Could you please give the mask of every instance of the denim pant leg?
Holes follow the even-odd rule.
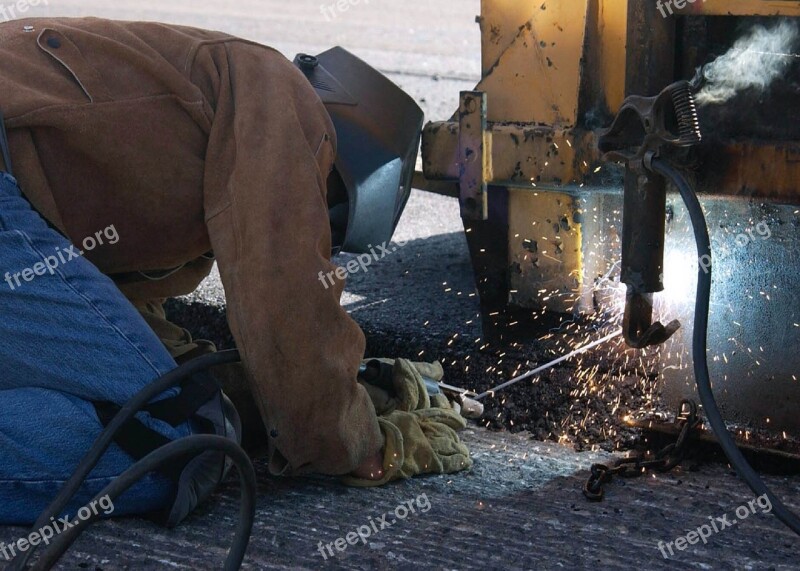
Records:
[[[0,524],[31,524],[57,493],[102,429],[91,401],[110,401],[122,405],[149,382],[175,368],[176,364],[148,326],[110,279],[78,253],[78,249],[49,227],[22,196],[15,180],[5,173],[0,174],[0,365]],[[115,501],[114,515],[143,513],[163,508],[171,493],[171,483],[159,474],[152,474]],[[132,464],[132,459],[114,444],[96,467],[67,512],[71,515]],[[175,428],[141,413],[140,421],[173,440],[191,433],[187,424]]]

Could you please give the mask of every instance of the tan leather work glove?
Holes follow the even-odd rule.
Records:
[[[416,475],[453,473],[469,468],[473,465],[468,449],[461,441],[456,431],[466,428],[466,421],[457,411],[453,410],[444,395],[435,395],[433,403],[421,375],[439,381],[443,375],[441,363],[415,363],[402,359],[381,361],[394,365],[392,380],[396,394],[391,396],[387,391],[365,384],[379,415],[378,421],[385,440],[383,468],[385,476],[379,480],[360,479],[352,476],[344,477],[344,484],[364,487],[379,486],[394,480],[410,478]]]
[[[360,381],[369,394],[379,416],[387,414],[395,410],[406,411],[406,412],[434,407],[445,408],[451,408],[448,400],[443,394],[429,396],[422,377],[424,376],[438,382],[442,379],[444,374],[442,366],[438,361],[433,363],[415,362],[403,359],[374,359],[383,363],[393,366],[392,377],[392,382],[394,390],[392,394],[383,389],[368,383]]]
[[[344,483],[352,486],[369,487],[383,485],[393,480],[404,479],[423,474],[445,474],[457,472],[472,467],[473,463],[467,448],[460,440],[455,430],[463,429],[467,423],[455,410],[442,408],[429,408],[409,412],[397,410],[378,419],[381,430],[385,438],[384,467],[384,477],[379,480],[360,479],[350,476],[344,478]]]

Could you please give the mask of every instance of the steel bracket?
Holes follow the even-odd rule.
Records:
[[[487,93],[478,91],[461,92],[459,112],[459,154],[458,158],[461,214],[464,219],[475,220],[488,220],[488,184],[492,179],[492,162],[491,135],[488,129]]]

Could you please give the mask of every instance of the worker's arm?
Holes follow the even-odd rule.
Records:
[[[325,184],[335,156],[335,134],[330,118],[309,83],[290,62],[274,51],[241,41],[202,47],[192,67],[192,79],[206,94],[215,113],[206,158],[205,202],[207,226],[226,292],[228,320],[253,386],[253,392],[270,436],[271,468],[281,472],[286,459],[289,469],[341,475],[371,464],[383,445],[376,414],[365,389],[355,381],[366,343],[362,331],[339,305],[344,283],[334,276],[326,285],[319,278],[336,270],[330,261],[331,243]]]

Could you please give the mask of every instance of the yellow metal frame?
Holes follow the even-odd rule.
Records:
[[[507,226],[510,304],[566,311],[576,308],[566,293],[584,288],[587,273],[598,269],[586,254],[588,236],[580,220],[578,201],[569,199],[570,193],[598,184],[595,177],[606,168],[597,150],[595,129],[618,111],[628,90],[644,95],[663,80],[669,82],[671,57],[669,44],[653,46],[656,42],[673,40],[667,19],[661,18],[654,0],[577,0],[482,0],[479,22],[482,35],[482,79],[473,92],[463,92],[460,111],[452,121],[427,124],[423,138],[423,177],[416,182],[439,181],[438,191],[443,193],[441,181],[449,181],[462,203],[462,216],[468,221],[487,221],[493,186],[507,189],[507,213],[500,223]],[[704,189],[730,194],[745,192],[754,196],[797,199],[800,176],[800,146],[794,142],[773,143],[750,141],[721,148],[720,156],[730,158],[728,170],[720,175],[721,189]],[[800,16],[800,0],[669,0],[676,16]],[[597,125],[585,128],[578,120],[599,110]],[[537,256],[529,251],[532,242],[552,245]],[[568,229],[560,228],[559,220],[570,220]]]
[[[542,2],[538,0],[482,0],[482,12],[479,20],[482,36],[482,78],[474,91],[486,93],[487,136],[481,143],[491,150],[485,158],[483,171],[492,175],[480,184],[518,184],[526,182],[558,186],[580,185],[599,165],[593,132],[582,130],[577,124],[581,106],[602,108],[606,114],[615,115],[625,97],[626,85],[630,83],[626,63],[629,50],[629,0],[578,0]],[[424,132],[423,151],[424,176],[430,180],[459,180],[466,166],[458,155],[465,150],[457,121],[430,124]],[[661,6],[669,5],[675,16],[751,16],[800,16],[800,0],[662,0]],[[793,186],[782,177],[756,180],[774,196],[792,195]],[[746,181],[738,187],[753,191],[752,181]],[[656,20],[661,20],[654,2],[651,11]],[[756,195],[768,196],[756,189]]]

